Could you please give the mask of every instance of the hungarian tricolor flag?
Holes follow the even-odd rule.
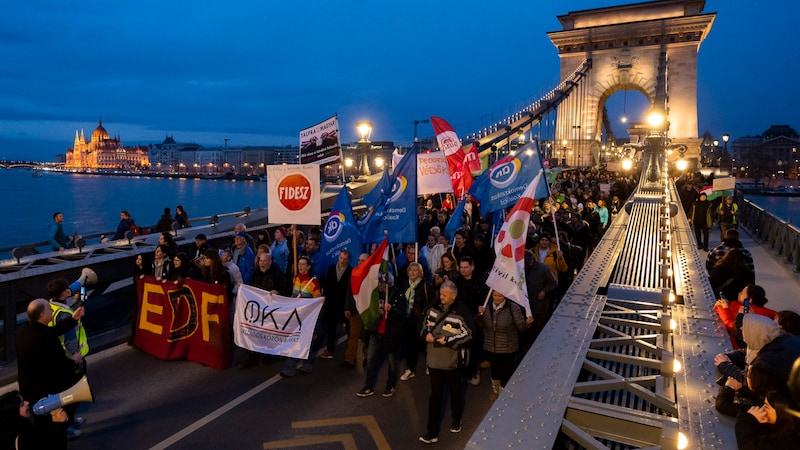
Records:
[[[533,208],[537,189],[546,182],[543,169],[540,168],[539,172],[528,186],[508,215],[498,235],[495,247],[496,258],[485,284],[526,309],[527,316],[532,317],[532,313],[528,299],[525,275],[525,245],[530,215]]]
[[[373,323],[379,316],[379,294],[378,289],[380,268],[383,261],[388,259],[388,238],[385,238],[381,243],[373,254],[365,261],[357,266],[352,270],[351,281],[351,287],[356,306],[362,320],[365,329],[369,329]]]

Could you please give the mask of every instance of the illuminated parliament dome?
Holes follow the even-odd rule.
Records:
[[[68,149],[66,156],[65,168],[76,170],[111,169],[122,169],[129,170],[135,168],[139,168],[149,165],[147,147],[124,148],[118,135],[112,139],[102,124],[102,119],[100,119],[98,125],[92,133],[91,139],[87,141],[83,130],[76,130],[72,148]]]

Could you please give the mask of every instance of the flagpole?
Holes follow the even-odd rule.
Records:
[[[551,215],[555,233],[555,237],[558,251],[561,251],[559,233],[557,227],[556,220],[554,212],[555,212],[555,208],[554,208],[551,203]],[[550,198],[548,198],[548,201],[550,201]]]

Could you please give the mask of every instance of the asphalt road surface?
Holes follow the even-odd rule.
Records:
[[[374,396],[361,399],[354,394],[363,386],[365,373],[360,364],[351,369],[341,368],[343,346],[338,347],[335,359],[316,359],[312,373],[284,379],[277,375],[283,364],[281,359],[247,369],[215,370],[189,361],[163,361],[131,347],[121,345],[95,355],[89,355],[88,377],[96,402],[80,405],[78,412],[86,421],[82,428],[82,435],[68,444],[70,449],[297,449],[399,449],[429,447],[417,440],[425,430],[430,385],[423,368],[411,381],[399,381],[396,393],[390,398],[382,398],[387,368],[384,364]],[[466,406],[462,433],[450,433],[449,404],[445,413],[437,449],[462,449],[491,406],[489,371],[484,369],[480,386],[467,386]]]

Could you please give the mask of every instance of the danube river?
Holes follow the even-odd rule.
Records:
[[[169,207],[174,214],[176,205],[182,205],[191,218],[241,211],[248,206],[253,210],[266,207],[266,183],[256,181],[205,180],[175,178],[171,179],[157,178],[83,175],[46,172],[40,177],[33,177],[31,171],[22,169],[0,170],[0,190],[3,196],[0,227],[0,248],[44,241],[54,212],[59,211],[65,215],[64,230],[69,236],[75,231],[84,235],[113,232],[118,224],[120,210],[129,210],[138,226],[152,226],[159,220],[165,207]]]

